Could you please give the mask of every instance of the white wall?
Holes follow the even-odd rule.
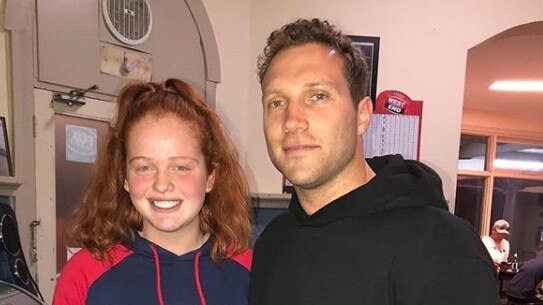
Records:
[[[8,84],[9,76],[9,72],[8,68],[9,62],[7,59],[9,55],[8,46],[8,37],[7,33],[4,28],[5,2],[4,0],[0,0],[0,116],[6,117],[6,125],[8,126],[8,130],[11,134],[11,110],[9,100],[9,92],[10,92]],[[13,138],[10,133],[8,136],[11,142],[12,138]],[[9,146],[13,147],[12,141]]]
[[[249,96],[248,91],[249,86],[250,68],[252,61],[249,53],[250,41],[249,37],[250,31],[250,5],[249,0],[230,0],[226,1],[216,0],[203,1],[212,24],[219,51],[221,75],[221,83],[217,86],[216,99],[216,108],[222,119],[238,151],[242,165],[247,169],[246,158],[248,135],[247,129]]]
[[[265,40],[271,31],[299,17],[319,17],[328,19],[342,28],[346,34],[377,36],[381,37],[379,70],[377,88],[378,92],[389,89],[401,90],[413,99],[424,101],[421,147],[421,160],[435,168],[443,179],[445,194],[453,210],[456,182],[457,162],[467,50],[482,41],[500,32],[517,25],[543,19],[543,0],[488,0],[426,1],[422,0],[402,1],[375,1],[347,0],[339,1],[317,0],[243,0],[236,1],[212,0],[204,0],[218,41],[223,81],[217,94],[219,110],[227,116],[227,121],[236,122],[236,131],[242,126],[246,126],[245,131],[233,135],[236,143],[246,143],[246,147],[239,147],[244,153],[252,191],[262,193],[281,193],[281,176],[269,161],[263,136],[259,86],[255,76],[256,58],[264,46]],[[242,117],[236,112],[225,112],[232,101],[244,101],[239,105],[246,105],[246,116]],[[250,47],[248,53],[235,51],[247,43],[248,34]],[[227,89],[229,85],[243,90]],[[248,23],[246,28],[238,27]]]

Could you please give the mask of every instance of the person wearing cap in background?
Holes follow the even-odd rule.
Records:
[[[484,244],[488,250],[491,256],[495,266],[498,267],[503,263],[507,264],[508,261],[510,245],[508,241],[505,237],[509,235],[509,231],[510,227],[508,222],[504,219],[500,219],[495,222],[492,227],[491,234],[488,236],[483,236],[482,240]]]

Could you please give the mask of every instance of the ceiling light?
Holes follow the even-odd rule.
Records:
[[[530,153],[539,154],[543,154],[543,148],[526,148],[528,149],[523,149],[518,152],[521,152]]]
[[[543,80],[538,81],[497,81],[490,85],[489,89],[493,90],[502,91],[543,91]]]
[[[498,168],[518,170],[539,171],[543,171],[543,162],[531,161],[512,160],[502,159],[497,159],[493,162],[494,167]]]

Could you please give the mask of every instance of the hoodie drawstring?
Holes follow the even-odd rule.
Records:
[[[197,290],[200,300],[201,305],[206,305],[205,294],[204,296],[203,290],[201,285],[199,268],[199,264],[201,255],[201,251],[198,251],[195,256],[194,267],[195,285],[196,283]]]
[[[156,281],[157,297],[159,305],[165,305],[163,300],[161,280],[160,265],[159,256],[157,251],[154,245],[150,245],[154,258],[155,263],[156,277]],[[204,293],[202,287],[200,278],[199,265],[200,261],[201,253],[202,252],[198,251],[195,256],[194,263],[194,274],[195,282],[200,301],[201,305],[206,305],[206,301]]]

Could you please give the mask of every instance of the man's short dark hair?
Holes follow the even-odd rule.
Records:
[[[367,85],[368,71],[367,64],[360,49],[354,46],[351,40],[333,25],[330,25],[328,21],[315,18],[310,20],[306,19],[301,19],[283,26],[281,29],[273,31],[267,39],[267,44],[262,53],[258,58],[258,77],[261,85],[273,59],[280,52],[289,48],[309,43],[318,43],[332,48],[344,58],[344,76],[348,83],[351,97],[355,106],[363,98],[367,95]]]

